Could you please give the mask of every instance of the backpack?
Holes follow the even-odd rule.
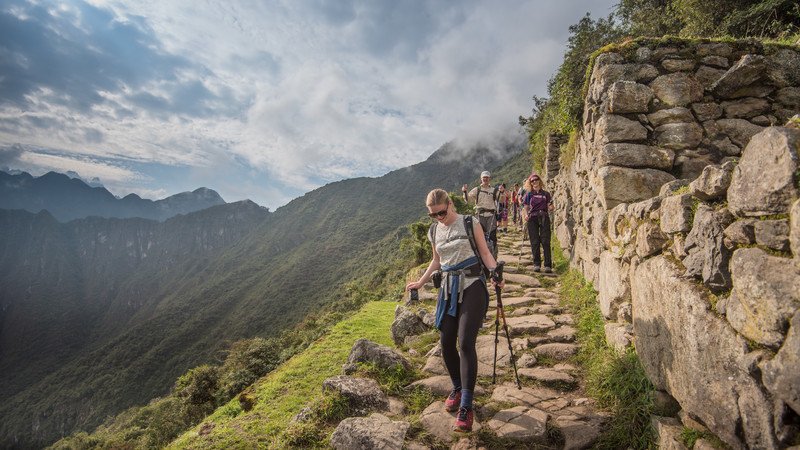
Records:
[[[468,215],[463,216],[464,224],[470,245],[485,276],[489,277],[489,271],[484,265],[476,245],[473,226],[473,217]],[[439,222],[434,221],[429,228],[429,236],[431,241],[432,247],[435,247],[436,228]],[[485,238],[491,254],[493,252],[493,243],[485,232]]]
[[[493,196],[493,201],[497,202],[497,196],[499,188],[499,185],[498,185],[494,187],[494,188],[492,196]],[[477,190],[475,203],[477,206],[481,191],[482,190],[479,185]]]

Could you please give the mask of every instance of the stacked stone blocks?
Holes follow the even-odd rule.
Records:
[[[632,342],[620,337],[619,330],[633,328],[633,343],[652,383],[679,401],[683,416],[702,424],[733,448],[783,448],[797,438],[800,418],[800,148],[800,130],[780,126],[800,111],[800,48],[764,47],[752,42],[674,42],[631,47],[597,56],[585,100],[583,124],[573,166],[561,170],[552,183],[557,206],[555,222],[556,236],[572,264],[597,286],[599,306],[606,319],[607,342],[621,349]]]

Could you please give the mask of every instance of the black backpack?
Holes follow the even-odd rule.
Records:
[[[489,275],[489,271],[484,265],[481,257],[478,251],[475,239],[473,225],[473,217],[469,215],[464,215],[463,218],[465,228],[470,245],[474,253],[483,272],[488,279]],[[435,245],[436,229],[438,222],[434,221],[429,228],[429,236],[433,248]],[[493,244],[490,239],[486,235],[486,241],[491,254],[493,251]]]

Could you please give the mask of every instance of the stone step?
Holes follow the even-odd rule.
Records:
[[[505,320],[509,328],[509,333],[513,336],[517,336],[525,334],[533,334],[548,331],[556,326],[555,322],[547,316],[542,314],[534,314],[530,315],[517,317],[510,317]]]
[[[444,410],[444,401],[435,401],[428,406],[420,415],[420,422],[423,428],[432,435],[444,442],[449,443],[455,441],[458,436],[453,430],[456,412],[451,413]],[[480,431],[482,426],[476,417],[473,423],[472,433],[476,433]]]
[[[516,283],[526,286],[531,287],[541,287],[541,282],[534,277],[529,275],[517,274],[506,274],[505,278],[507,282]]]
[[[545,443],[547,440],[547,429],[546,425],[550,416],[545,412],[531,407],[517,406],[512,408],[499,411],[487,422],[487,426],[495,432],[498,437],[520,441],[535,443]]]
[[[522,306],[529,305],[537,301],[535,298],[530,297],[526,296],[516,297],[507,297],[503,296],[502,301],[504,307],[509,306],[507,307],[516,306]]]
[[[576,378],[569,374],[549,368],[541,367],[537,367],[535,368],[527,368],[519,369],[518,372],[519,376],[530,378],[550,386],[572,386],[577,383]]]
[[[416,381],[410,384],[407,388],[422,387],[427,388],[434,396],[447,396],[453,388],[451,378],[447,375],[439,375]],[[485,388],[479,384],[476,383],[474,395],[477,396],[484,395],[486,392]]]
[[[560,360],[567,359],[576,354],[578,350],[578,346],[576,344],[562,343],[549,343],[537,346],[533,348],[533,354],[538,358],[545,357],[549,357]]]

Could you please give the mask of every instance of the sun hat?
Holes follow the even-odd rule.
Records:
[[[481,178],[486,177],[491,177],[491,175],[489,171],[483,171],[481,174]]]

